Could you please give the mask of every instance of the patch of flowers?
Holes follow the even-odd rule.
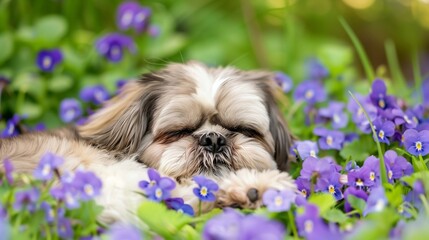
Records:
[[[254,211],[233,209],[216,209],[204,214],[200,213],[203,202],[213,202],[219,187],[216,182],[202,176],[195,176],[193,194],[200,201],[199,209],[194,209],[181,198],[172,198],[171,193],[176,187],[176,182],[152,169],[148,170],[149,181],[140,181],[139,186],[143,195],[152,201],[143,202],[136,214],[148,227],[119,224],[108,226],[98,222],[97,217],[103,209],[93,200],[102,193],[102,182],[94,173],[79,169],[74,172],[60,172],[63,158],[47,152],[31,176],[17,172],[10,160],[5,159],[0,167],[0,238],[9,239],[138,239],[149,238],[180,239],[280,239],[288,238],[323,239],[411,239],[415,236],[425,236],[429,221],[428,193],[429,183],[429,78],[414,87],[408,99],[398,98],[405,90],[397,87],[391,80],[381,76],[360,84],[365,91],[358,91],[349,79],[316,59],[310,59],[305,66],[306,79],[295,81],[286,73],[277,70],[275,80],[283,91],[285,102],[295,102],[283,110],[289,125],[298,138],[291,150],[296,159],[291,165],[290,173],[294,176],[299,192],[268,190],[263,194],[263,207]],[[80,78],[85,70],[80,64],[79,54],[71,52],[67,45],[56,42],[40,45],[41,39],[25,39],[25,34],[20,41],[28,41],[35,46],[29,72],[16,76],[0,74],[0,93],[8,94],[9,99],[2,101],[1,138],[8,138],[30,131],[45,130],[45,122],[51,126],[67,123],[81,124],[102,104],[120,91],[128,76],[116,76],[112,70],[105,76],[87,76],[83,85],[74,82],[71,77]],[[158,36],[162,30],[152,23],[152,9],[135,2],[125,2],[117,8],[116,23],[118,31],[102,33],[89,45],[97,54],[95,62],[89,59],[88,68],[103,71],[126,62],[140,50],[144,32],[150,39]],[[103,79],[101,83],[91,78]],[[41,112],[46,113],[46,118],[41,117]]]

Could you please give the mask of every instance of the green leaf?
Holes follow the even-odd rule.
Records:
[[[345,159],[352,159],[358,162],[363,162],[367,157],[371,155],[377,150],[376,145],[377,144],[373,143],[372,138],[362,136],[362,137],[350,143],[346,144],[340,152],[340,156],[344,158]]]
[[[192,218],[186,215],[172,210],[168,210],[165,205],[154,202],[148,201],[141,204],[137,212],[138,216],[150,229],[166,239],[174,239],[181,229],[187,224],[192,223]]]
[[[11,55],[13,51],[14,46],[13,41],[13,35],[10,33],[7,32],[0,34],[0,44],[1,48],[0,55],[0,64],[1,64],[7,60]]]
[[[18,74],[12,82],[10,88],[16,91],[22,91],[30,94],[33,96],[38,97],[42,95],[43,95],[44,90],[42,80],[38,75],[33,74],[29,72],[23,72],[19,74]]]
[[[28,119],[35,119],[41,116],[42,114],[42,109],[39,105],[32,102],[24,102],[22,106],[18,109],[17,110],[18,114],[27,116]]]
[[[67,23],[65,19],[61,16],[55,15],[50,15],[52,16],[47,16],[37,21],[34,28],[35,32],[36,39],[43,43],[48,43],[50,44],[58,42],[66,33],[67,31]]]
[[[311,195],[310,196],[308,200],[309,202],[314,204],[318,206],[321,214],[323,215],[323,214],[336,204],[336,201],[333,195],[328,193],[315,193]]]
[[[327,210],[323,215],[322,213],[322,217],[330,222],[343,223],[347,221],[349,219],[346,214],[341,211],[341,210],[335,208]]]
[[[352,195],[348,195],[347,198],[348,202],[350,203],[351,207],[357,210],[362,214],[366,206],[366,204],[365,200],[364,200]]]
[[[65,91],[69,89],[73,86],[73,79],[69,76],[63,75],[59,75],[61,76],[56,76],[48,81],[48,89],[53,92],[61,92]]]

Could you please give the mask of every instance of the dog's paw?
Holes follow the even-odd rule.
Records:
[[[273,170],[257,171],[253,169],[242,169],[225,177],[219,184],[219,190],[217,194],[216,206],[221,208],[226,207],[230,207],[248,209],[254,209],[262,206],[262,196],[266,190],[271,189],[283,190],[288,189],[297,192],[297,188],[295,182],[289,174],[285,172],[281,172],[278,170]]]

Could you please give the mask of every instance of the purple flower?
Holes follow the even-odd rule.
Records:
[[[392,96],[387,95],[387,91],[386,86],[383,80],[379,79],[376,79],[373,83],[372,85],[371,92],[369,96],[371,100],[372,103],[380,109],[395,108],[396,106],[396,102],[394,97]]]
[[[25,209],[31,212],[32,212],[36,209],[36,205],[39,198],[40,194],[39,190],[35,188],[33,188],[26,190],[22,190],[15,193],[15,201],[13,205],[14,209],[18,210],[22,210]]]
[[[369,156],[364,162],[363,166],[361,167],[366,168],[369,170],[367,177],[366,175],[365,177],[366,179],[370,179],[368,180],[374,183],[372,184],[370,183],[366,186],[378,186],[380,183],[380,163],[379,159],[374,156]]]
[[[370,173],[372,172],[370,168],[368,167],[362,167],[358,169],[351,171],[347,174],[348,185],[351,187],[356,187],[354,188],[362,189],[365,187],[370,187],[374,185],[375,181],[375,173],[373,177]],[[374,178],[374,180],[370,179]]]
[[[73,182],[73,186],[78,190],[80,199],[83,200],[90,200],[99,195],[100,195],[102,184],[101,180],[92,172],[86,171],[82,171],[78,170],[80,171],[76,171]]]
[[[186,214],[190,216],[194,216],[194,212],[193,208],[189,204],[185,204],[183,199],[181,198],[170,198],[165,200],[165,203],[169,209],[172,209],[177,211],[178,212]]]
[[[63,59],[62,52],[58,49],[51,49],[49,50],[43,50],[38,53],[36,61],[37,65],[39,69],[45,72],[52,72],[57,64],[61,63]]]
[[[296,222],[299,233],[299,235],[305,238],[310,240],[317,239],[341,239],[339,233],[336,229],[330,229],[323,221],[320,217],[318,208],[314,205],[310,204],[306,204],[304,207],[304,212],[300,214],[299,212],[296,217]]]
[[[299,101],[305,101],[311,105],[315,104],[315,103],[324,101],[327,98],[326,93],[322,85],[317,81],[304,81],[298,85],[294,93],[294,100]]]
[[[349,202],[349,200],[348,196],[352,195],[352,196],[356,197],[365,201],[367,200],[368,196],[366,192],[360,189],[358,189],[354,187],[348,187],[344,192],[344,196],[345,202],[344,204],[345,212],[349,212],[353,210]]]
[[[309,79],[314,80],[321,80],[329,75],[329,73],[328,71],[319,60],[315,59],[312,59],[307,62],[307,68],[309,76],[308,75]]]
[[[343,111],[344,107],[344,103],[336,102],[330,102],[327,108],[322,108],[318,111],[320,116],[331,120],[332,122],[332,126],[334,129],[338,129],[343,128],[347,125],[348,121],[348,115]]]
[[[285,230],[282,224],[278,222],[269,220],[261,216],[251,215],[245,216],[232,209],[225,209],[224,212],[210,219],[205,225],[203,230],[202,239],[206,240],[225,239],[235,239],[239,240],[256,239],[284,239],[285,235]]]
[[[80,92],[80,97],[83,101],[87,102],[91,102],[98,105],[104,102],[109,99],[109,94],[107,90],[104,86],[100,85],[94,85],[96,86],[91,86],[83,88]]]
[[[398,156],[396,152],[392,150],[387,150],[384,155],[385,163],[388,167],[389,171],[387,173],[389,179],[399,179],[404,176],[412,174],[414,170],[412,164],[407,161],[404,157],[400,156]]]
[[[151,9],[142,6],[135,2],[123,2],[119,7],[117,11],[117,17],[116,19],[118,27],[122,30],[126,30],[132,28],[134,28],[136,32],[140,33],[141,32],[147,30],[150,21],[151,13]]]
[[[325,179],[326,179],[330,176],[331,172],[331,163],[326,159],[325,158],[321,159],[317,159],[312,157],[308,157],[308,158],[304,160],[301,171],[300,172],[300,177],[307,180],[312,181],[313,178],[320,179],[320,178]]]
[[[424,130],[419,132],[413,129],[409,129],[404,132],[403,136],[404,140],[404,145],[407,151],[413,155],[417,156],[420,155],[424,156],[428,154],[429,152],[429,130]]]
[[[52,179],[54,171],[62,164],[64,160],[62,158],[51,153],[45,153],[47,154],[43,155],[40,161],[33,174],[36,179],[45,181],[50,180]]]
[[[328,179],[322,179],[324,180],[318,182],[317,187],[317,189],[323,192],[329,193],[334,196],[337,201],[343,199],[343,194],[341,191],[342,185],[339,180],[340,180],[340,178],[341,174],[337,172],[332,172]]]
[[[42,202],[40,206],[40,208],[44,211],[45,215],[45,221],[49,223],[53,222],[55,218],[55,213],[53,209],[50,204],[46,202]]]
[[[283,92],[287,93],[292,89],[293,85],[292,79],[289,76],[282,72],[276,72],[275,75],[274,79],[279,86],[280,86],[283,91]]]
[[[370,125],[364,113],[364,109],[366,111],[371,121],[374,121],[378,115],[376,107],[372,105],[372,104],[368,98],[356,94],[356,97],[359,102],[362,106],[362,108],[353,100],[355,99],[350,98],[347,108],[352,115],[352,119],[354,123],[358,126],[361,131],[365,133],[370,133],[371,131]]]
[[[9,159],[5,159],[3,162],[3,166],[5,171],[4,171],[6,179],[9,185],[12,185],[14,181],[13,176],[13,172],[14,168],[10,160]]]
[[[356,170],[360,168],[355,161],[351,160],[352,161],[348,161],[345,167],[346,172],[348,172]]]
[[[72,227],[71,222],[69,219],[65,218],[61,217],[63,218],[59,218],[57,225],[58,236],[65,239],[73,237],[73,231]]]
[[[342,145],[345,139],[345,135],[342,132],[334,130],[330,130],[323,128],[318,128],[314,129],[314,134],[320,137],[318,141],[320,148],[325,150],[330,149],[342,150]]]
[[[295,201],[296,195],[293,191],[287,190],[280,191],[273,189],[268,189],[263,195],[263,202],[266,206],[269,211],[272,212],[277,212],[288,211],[290,208],[292,203]]]
[[[319,150],[316,143],[312,141],[298,141],[295,143],[296,147],[295,147],[301,159],[303,159],[303,160],[311,156],[312,157],[317,158],[317,154],[319,151]]]
[[[6,126],[6,127],[2,132],[0,136],[2,138],[4,138],[16,136],[19,134],[18,125],[21,120],[21,117],[18,115],[14,115],[12,118],[7,121]]]
[[[117,223],[112,226],[107,234],[110,240],[124,240],[126,239],[129,240],[142,240],[143,238],[141,233],[139,229],[135,226],[122,223]]]
[[[378,186],[380,187],[373,188],[367,200],[367,203],[363,213],[364,217],[365,216],[370,213],[382,211],[386,206],[388,202],[387,203],[387,199],[385,195],[384,189],[382,186]]]
[[[384,121],[380,118],[376,118],[373,123],[377,137],[379,142],[384,142],[382,143],[390,144],[388,137],[392,137],[394,135],[395,131],[395,125],[393,122],[389,121],[388,120]],[[374,135],[374,139],[375,141],[375,137]]]
[[[103,56],[108,60],[112,62],[119,62],[122,58],[125,47],[132,53],[136,52],[136,47],[133,40],[127,36],[121,34],[115,33],[110,34],[106,35],[97,40],[96,44],[96,48],[99,54]]]
[[[12,239],[11,236],[11,232],[10,227],[8,223],[5,219],[1,219],[0,217],[0,232],[2,235],[1,234],[2,239]]]
[[[63,201],[68,209],[75,209],[79,207],[80,205],[78,197],[78,192],[73,186],[69,185],[62,184],[61,186],[58,186],[51,188],[50,193],[53,197],[53,198],[58,200]]]
[[[224,212],[214,217],[207,221],[205,225],[203,230],[202,237],[205,240],[228,239],[238,239],[240,232],[240,225],[241,221],[244,216],[239,213],[233,209],[227,208]]]
[[[301,193],[301,194],[304,198],[308,198],[309,195],[311,191],[311,184],[309,179],[305,179],[301,177],[299,177],[295,180],[296,186],[297,184],[297,188]]]
[[[151,24],[148,29],[147,31],[150,36],[153,37],[157,37],[161,34],[161,30],[159,26],[154,24]]]
[[[5,220],[7,216],[7,212],[5,206],[4,208],[0,202],[0,221],[4,220],[4,218]]]
[[[193,177],[193,179],[198,185],[198,187],[193,189],[194,195],[195,195],[202,201],[208,201],[210,202],[215,201],[216,198],[213,192],[215,192],[219,189],[218,185],[214,181],[207,178],[203,176],[197,176]]]
[[[71,98],[67,99],[65,99],[61,102],[60,107],[60,118],[61,118],[63,122],[68,123],[75,121],[82,116],[82,111],[80,103],[75,99]]]
[[[159,173],[155,170],[149,167],[148,171],[149,181],[147,181],[143,180],[139,182],[139,187],[145,191],[145,192],[148,196],[148,198],[154,201],[160,202],[160,201],[168,199],[170,195],[170,192],[175,188],[176,184],[171,178],[165,177],[161,177]]]
[[[120,93],[122,89],[125,85],[127,82],[127,80],[121,79],[117,81],[116,82],[116,93],[118,94]]]

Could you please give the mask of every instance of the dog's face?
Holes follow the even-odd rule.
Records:
[[[291,140],[290,135],[274,100],[275,83],[271,73],[255,71],[241,71],[234,68],[209,68],[201,64],[193,62],[186,64],[172,64],[157,72],[146,74],[138,81],[130,82],[124,87],[119,95],[105,104],[104,108],[92,115],[87,123],[79,128],[81,136],[96,145],[120,155],[136,155],[137,159],[150,167],[156,168],[163,173],[178,180],[200,174],[211,176],[221,176],[230,171],[246,168],[262,170],[278,168],[285,171]]]

